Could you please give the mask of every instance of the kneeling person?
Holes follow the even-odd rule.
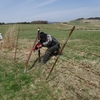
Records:
[[[53,37],[49,34],[43,33],[45,32],[40,32],[40,40],[34,49],[34,50],[42,47],[47,47],[47,49],[44,56],[42,64],[43,63],[44,64],[53,56],[55,56],[59,54],[60,48],[60,43]]]

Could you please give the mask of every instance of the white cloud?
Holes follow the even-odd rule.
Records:
[[[55,21],[67,21],[76,19],[82,17],[84,18],[91,17],[95,16],[96,18],[99,14],[100,17],[99,11],[100,13],[100,7],[96,8],[84,7],[84,8],[70,9],[67,10],[53,11],[45,13],[42,12],[36,15],[28,17],[32,20],[32,19],[35,20],[33,19],[37,20],[41,20],[44,19],[42,20]]]
[[[91,17],[96,17],[100,16],[100,7],[94,6],[95,7],[91,6],[93,7],[87,6],[89,7],[83,7],[85,6],[81,7],[79,5],[79,9],[77,5],[76,9],[74,6],[72,10],[72,7],[66,7],[68,6],[64,7],[66,6],[59,8],[60,3],[56,6],[54,6],[56,4],[60,1],[57,0],[25,0],[25,1],[23,0],[19,2],[20,1],[16,1],[16,4],[13,0],[9,0],[10,1],[9,4],[7,4],[7,2],[3,2],[3,4],[6,3],[6,5],[11,5],[10,4],[11,2],[12,1],[12,2],[11,6],[9,6],[9,7],[5,9],[1,9],[0,13],[1,13],[0,17],[0,21],[6,22],[10,22],[25,21],[41,20],[54,21],[67,21],[76,19],[82,17],[86,18]],[[53,10],[51,4],[50,6],[48,5],[52,3],[56,3],[53,5],[53,8]],[[5,7],[3,8],[7,7],[4,5]],[[57,2],[55,1],[59,1],[58,2]],[[46,6],[47,5],[49,6]]]
[[[37,5],[36,7],[41,7],[52,3],[58,0],[47,0]]]

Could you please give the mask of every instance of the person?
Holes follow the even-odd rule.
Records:
[[[40,49],[42,47],[47,47],[47,50],[45,52],[42,64],[44,64],[53,56],[57,56],[59,54],[60,48],[60,43],[56,40],[58,39],[56,39],[52,36],[49,34],[42,32],[40,32],[40,38],[39,42],[38,42],[33,50],[37,50],[39,48]]]
[[[0,40],[2,40],[2,34],[0,32]]]

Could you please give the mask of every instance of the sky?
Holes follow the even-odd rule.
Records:
[[[29,22],[39,20],[44,20],[50,22],[66,22],[77,19],[78,18],[85,18],[96,17],[100,17],[100,0],[0,0],[0,22],[8,23],[13,22]]]

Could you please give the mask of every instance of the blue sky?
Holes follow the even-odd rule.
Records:
[[[96,17],[100,17],[100,0],[0,0],[0,22],[6,22],[4,23],[15,22],[30,22],[36,20],[41,20],[54,21],[65,22],[79,18],[83,18]]]

